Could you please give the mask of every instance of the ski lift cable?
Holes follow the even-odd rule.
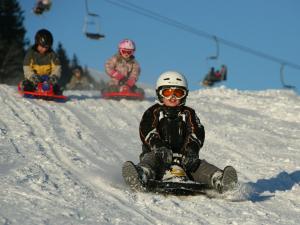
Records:
[[[158,21],[164,23],[192,33],[193,32],[199,32],[199,35],[203,36],[207,38],[211,39],[215,36],[205,32],[197,30],[197,31],[192,30],[195,29],[177,21],[173,20],[154,12],[135,5],[125,0],[121,2],[117,2],[109,0],[103,0],[105,1],[116,6],[123,8],[136,13],[147,17]],[[125,3],[129,4],[127,5],[123,4]]]
[[[300,70],[300,65],[280,58],[272,56],[267,54],[250,48],[237,43],[235,43],[208,33],[185,24],[173,19],[167,17],[160,14],[136,5],[125,0],[119,1],[107,0],[103,0],[108,3],[128,10],[144,16],[177,28],[193,34],[199,36],[210,39],[218,40],[218,42],[228,46],[253,55],[281,64],[291,67],[295,69]]]

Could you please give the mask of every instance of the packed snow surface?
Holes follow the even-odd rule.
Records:
[[[64,103],[22,98],[16,91],[15,87],[0,84],[0,224],[6,225],[17,224],[27,225],[42,224],[49,225],[72,224],[152,224],[237,224],[270,224],[275,225],[300,224],[300,97],[292,91],[283,90],[245,91],[234,90],[223,87],[199,90],[190,92],[187,105],[195,109],[206,130],[206,140],[199,156],[222,168],[229,164],[237,168],[240,184],[236,190],[223,196],[210,192],[208,197],[204,195],[192,196],[168,196],[151,193],[134,193],[125,184],[121,175],[121,164],[128,159],[137,162],[141,147],[138,130],[140,120],[144,111],[154,103],[154,90],[147,90],[147,98],[143,101],[118,100],[103,100],[98,92],[71,91],[64,93],[71,98],[68,102]]]

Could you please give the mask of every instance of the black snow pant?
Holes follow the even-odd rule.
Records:
[[[192,172],[191,175],[194,181],[207,184],[210,186],[208,187],[213,187],[212,184],[212,179],[211,179],[214,173],[218,171],[222,171],[222,170],[215,166],[209,163],[205,160],[201,160],[201,162],[199,166],[195,171],[196,172]]]
[[[161,179],[164,174],[164,172],[166,168],[164,167],[164,163],[159,160],[155,155],[154,152],[150,152],[152,151],[144,153],[144,151],[140,156],[140,163],[137,165],[140,166],[145,167],[149,169],[155,177],[153,178],[156,179]]]
[[[153,152],[148,150],[144,145],[143,148],[143,152],[140,156],[140,163],[137,165],[145,167],[153,171],[156,176],[155,179],[161,179],[164,174],[166,168],[164,166],[163,162],[162,162],[157,158]],[[201,160],[201,162],[199,166],[194,172],[188,173],[189,177],[191,177],[194,181],[207,184],[210,187],[212,187],[212,183],[211,179],[213,174],[218,171],[222,171],[222,170],[215,166],[209,163],[205,160]]]

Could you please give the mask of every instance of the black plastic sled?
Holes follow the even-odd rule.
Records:
[[[167,181],[149,180],[146,186],[146,190],[147,190],[151,192],[164,194],[183,195],[191,195],[202,194],[206,194],[206,192],[209,188],[207,184],[194,182],[193,181],[177,182]]]
[[[149,192],[165,194],[180,195],[188,195],[205,194],[209,188],[207,184],[195,182],[188,179],[183,169],[177,165],[172,165],[169,170],[167,170],[162,180],[148,180],[145,184],[140,178],[138,169],[132,162],[128,161],[123,164],[122,170],[122,174],[125,182],[133,191],[142,192]]]

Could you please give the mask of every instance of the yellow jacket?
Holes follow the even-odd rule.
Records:
[[[38,75],[48,75],[50,76],[55,75],[59,78],[61,75],[61,67],[59,59],[56,53],[51,49],[47,52],[45,54],[41,54],[37,51],[36,51],[34,45],[33,47],[29,49],[25,56],[23,63],[23,67],[25,78],[30,80],[30,79],[33,74]]]

